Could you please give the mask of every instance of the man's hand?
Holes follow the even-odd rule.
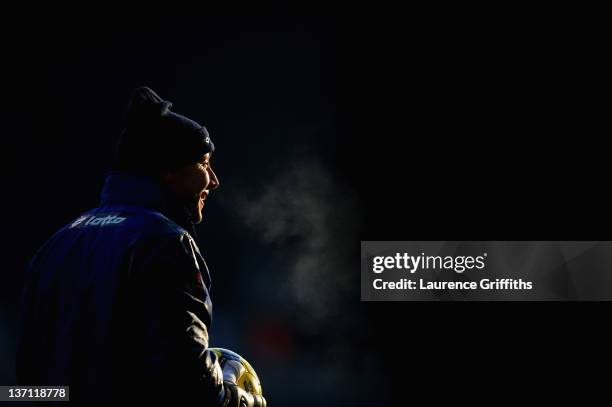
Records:
[[[226,381],[224,384],[226,395],[222,407],[266,407],[267,403],[264,397],[260,395],[255,395],[247,392],[232,382]]]

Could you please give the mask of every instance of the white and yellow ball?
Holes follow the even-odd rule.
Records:
[[[222,348],[210,348],[210,350],[216,354],[219,360],[219,363],[224,373],[228,371],[228,362],[232,365],[239,364],[243,368],[237,369],[239,370],[234,369],[238,375],[235,379],[236,385],[249,393],[257,395],[263,395],[260,381],[255,371],[248,361],[233,351]]]

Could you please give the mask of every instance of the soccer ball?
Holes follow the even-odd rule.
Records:
[[[252,394],[258,395],[262,395],[262,388],[258,377],[255,371],[249,363],[245,359],[235,352],[222,348],[210,348],[210,350],[216,354],[219,360],[219,364],[225,374],[227,370],[228,361],[230,365],[237,363],[241,365],[242,367],[238,373],[240,375],[236,379],[237,386]]]

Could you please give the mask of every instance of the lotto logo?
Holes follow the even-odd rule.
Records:
[[[69,228],[81,227],[94,226],[100,226],[113,225],[118,224],[122,222],[127,218],[123,217],[120,217],[116,215],[108,215],[106,216],[82,216],[77,219],[71,224]]]

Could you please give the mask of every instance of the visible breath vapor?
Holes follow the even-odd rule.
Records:
[[[355,290],[351,276],[358,276],[358,268],[354,267],[352,259],[355,255],[357,227],[355,202],[349,191],[334,180],[332,173],[319,163],[309,160],[294,163],[276,179],[272,179],[258,195],[248,200],[244,198],[239,200],[239,211],[247,225],[257,231],[263,241],[281,246],[289,256],[288,290],[298,304],[307,308],[305,313],[300,313],[311,320],[302,321],[314,326],[341,312],[342,301],[349,290]]]

